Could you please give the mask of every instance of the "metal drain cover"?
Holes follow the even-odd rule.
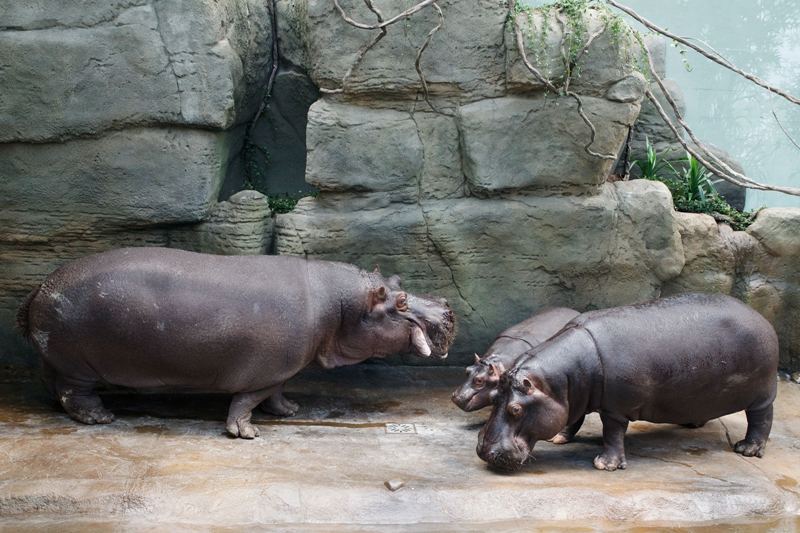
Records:
[[[415,425],[412,423],[385,423],[385,429],[387,434],[415,434],[417,433]]]

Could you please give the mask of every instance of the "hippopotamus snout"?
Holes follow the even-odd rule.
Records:
[[[475,408],[470,409],[470,402],[474,399],[475,395],[475,391],[469,390],[458,389],[452,393],[451,401],[461,409],[465,411],[471,411]]]
[[[431,354],[442,359],[447,357],[449,349],[453,342],[456,332],[455,317],[445,298],[440,298],[423,296],[419,297],[408,295],[408,312],[425,327],[420,328],[424,336],[424,341],[430,349]]]
[[[485,461],[493,468],[502,470],[511,471],[521,468],[530,456],[531,449],[524,440],[518,437],[514,437],[505,442],[487,444],[485,440],[479,442],[477,449],[477,453],[480,458]]]
[[[451,397],[452,402],[462,410],[468,412],[474,411],[482,408],[489,400],[484,401],[483,395],[484,396],[488,397],[488,392],[485,390],[476,390],[472,388],[467,383],[467,385],[460,387],[454,391]]]
[[[478,456],[494,468],[510,471],[518,469],[527,461],[533,448],[520,435],[514,435],[507,431],[507,426],[501,430],[502,424],[497,424],[493,416],[479,433],[477,449]]]

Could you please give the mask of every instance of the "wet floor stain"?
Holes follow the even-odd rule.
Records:
[[[323,427],[346,428],[354,429],[369,428],[384,428],[387,422],[368,422],[364,423],[338,422],[319,420],[294,420],[276,419],[274,420],[262,420],[254,421],[255,425],[266,426],[300,426]]]
[[[139,434],[162,434],[167,430],[166,426],[160,425],[146,425],[144,426],[138,426],[134,428],[134,431]]]
[[[798,485],[798,481],[791,477],[785,475],[775,481],[775,484],[782,489],[792,491],[790,492],[795,492],[794,490]]]
[[[50,427],[48,428],[43,428],[39,430],[39,433],[45,436],[65,435],[74,433],[77,431],[77,427]]]
[[[696,456],[700,456],[706,454],[709,450],[706,448],[698,446],[693,446],[689,445],[691,446],[686,446],[682,448],[685,452],[691,455]]]

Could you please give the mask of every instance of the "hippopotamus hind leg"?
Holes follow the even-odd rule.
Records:
[[[563,429],[554,437],[549,441],[555,444],[564,444],[568,443],[572,441],[582,425],[585,419],[585,416],[581,416],[577,421],[572,424],[567,426]]]
[[[618,415],[613,414],[606,411],[601,411],[600,414],[603,427],[603,437],[604,451],[594,459],[594,467],[601,470],[612,471],[619,469],[625,469],[627,465],[624,448],[624,437],[628,424],[628,420]]]
[[[252,411],[258,405],[277,391],[279,391],[282,384],[278,384],[266,388],[254,391],[235,394],[231,402],[226,423],[226,429],[231,436],[248,439],[252,439],[260,435],[258,428],[251,423]]]
[[[292,416],[296,414],[299,409],[299,405],[283,396],[282,392],[283,388],[282,384],[279,389],[267,399],[260,404],[260,408],[264,413],[280,416]]]
[[[773,406],[771,402],[769,405],[760,409],[749,409],[745,411],[748,424],[747,430],[745,438],[734,445],[734,452],[750,457],[750,456],[763,457],[767,440],[771,429],[773,414]]]
[[[58,400],[68,415],[75,420],[87,424],[105,424],[114,421],[114,415],[104,407],[102,401],[95,391],[93,383],[70,380],[57,375],[53,384]]]

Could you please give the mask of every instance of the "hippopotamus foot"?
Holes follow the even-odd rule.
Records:
[[[748,422],[748,426],[745,438],[734,445],[734,451],[744,456],[751,457],[763,457],[767,440],[771,429],[773,413],[773,407],[771,403],[768,406],[760,409],[749,409],[745,411],[746,417]]]
[[[765,442],[749,442],[745,439],[738,442],[734,445],[734,451],[744,456],[750,457],[754,456],[759,457],[763,457],[765,449]]]
[[[259,405],[260,409],[267,414],[290,417],[295,415],[299,409],[299,405],[283,396],[282,390],[279,390]]]
[[[620,416],[602,410],[600,414],[603,427],[603,437],[604,451],[593,460],[594,467],[600,470],[613,471],[619,469],[625,469],[627,465],[624,449],[624,435],[628,424],[628,420]]]
[[[247,439],[252,439],[260,435],[257,427],[251,423],[252,410],[267,398],[273,395],[279,389],[280,385],[270,387],[256,391],[239,393],[234,396],[231,402],[226,423],[226,429],[231,436]]]
[[[572,441],[582,425],[586,416],[581,416],[576,422],[566,427],[550,440],[551,443],[559,445],[568,443]]]
[[[85,424],[106,424],[114,421],[114,415],[104,407],[100,398],[94,391],[92,385],[80,384],[70,384],[57,380],[55,386],[55,390],[59,401],[65,411],[72,419]]]

